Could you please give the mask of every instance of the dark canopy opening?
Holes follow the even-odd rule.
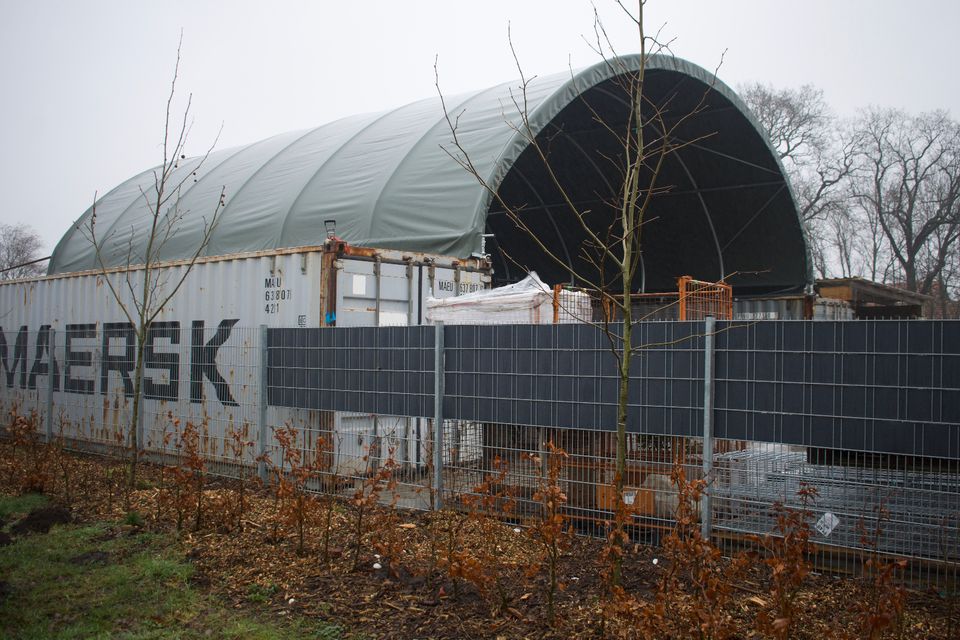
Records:
[[[690,115],[676,132],[675,139],[694,142],[668,156],[655,185],[668,191],[655,197],[645,221],[642,240],[642,263],[631,288],[636,292],[673,291],[680,275],[715,281],[726,278],[740,295],[766,295],[801,291],[808,281],[809,264],[802,229],[782,169],[755,125],[730,99],[698,79],[674,69],[650,69],[645,78],[645,97],[664,113],[667,122]],[[552,259],[493,202],[487,218],[487,232],[496,235],[490,246],[499,283],[515,281],[527,270],[536,270],[545,281],[579,284],[557,259],[596,283],[601,276],[585,257],[587,236],[564,201],[532,145],[521,153],[500,184],[499,195],[513,208],[522,208],[522,220],[554,255]],[[614,132],[625,131],[630,102],[620,79],[614,76],[594,85],[564,107],[541,131],[537,138],[548,151],[550,166],[574,203],[588,214],[591,228],[598,232],[611,224],[623,181],[623,148],[619,137],[597,122],[597,116]],[[643,132],[646,140],[660,139],[663,133],[650,123]],[[605,282],[617,288],[621,285],[607,277]]]

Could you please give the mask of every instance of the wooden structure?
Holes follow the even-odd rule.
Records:
[[[857,319],[918,319],[924,317],[924,305],[931,301],[931,297],[926,295],[856,277],[817,280],[817,289],[822,298],[843,300],[850,304]]]

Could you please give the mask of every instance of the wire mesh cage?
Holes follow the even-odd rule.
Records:
[[[679,317],[680,321],[691,320],[702,320],[709,316],[713,317],[719,320],[728,320],[733,318],[733,304],[732,287],[722,282],[710,282],[697,280],[689,276],[683,276],[678,279],[679,297]]]

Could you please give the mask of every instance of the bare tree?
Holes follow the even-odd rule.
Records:
[[[814,267],[821,277],[827,277],[837,270],[843,275],[849,267],[850,250],[855,242],[848,218],[846,182],[852,170],[852,153],[849,135],[842,134],[842,129],[823,97],[823,92],[812,85],[805,85],[797,89],[778,89],[766,84],[753,83],[740,87],[739,93],[766,132],[788,175],[807,236]]]
[[[901,111],[873,109],[864,112],[855,124],[855,154],[856,170],[852,184],[852,194],[867,220],[877,225],[893,260],[895,271],[886,281],[901,284],[911,291],[928,294],[953,259],[960,244],[960,126],[941,111],[912,116]]]
[[[39,234],[28,225],[23,223],[13,224],[0,224],[0,280],[13,279],[43,275],[45,269],[42,263],[45,259],[40,254],[43,244]]]
[[[876,217],[853,205],[828,213],[824,219],[808,228],[809,232],[823,234],[811,239],[812,248],[820,253],[823,263],[817,265],[822,277],[830,277],[835,274],[841,277],[863,277],[876,282],[889,282],[896,271],[894,261],[884,237],[883,231]],[[843,189],[849,202],[854,202],[851,185],[847,184]]]
[[[617,2],[636,30],[640,61],[637,69],[618,56],[599,18],[595,18],[595,41],[591,44],[608,68],[619,100],[625,105],[626,121],[610,122],[581,94],[582,104],[589,110],[596,125],[616,142],[617,152],[607,158],[615,189],[601,212],[573,197],[571,184],[565,183],[551,157],[551,134],[538,131],[532,124],[527,94],[532,79],[523,73],[511,37],[508,42],[520,75],[520,84],[511,94],[511,103],[505,107],[504,123],[518,133],[539,162],[563,210],[561,224],[575,228],[586,237],[579,249],[580,263],[572,263],[542,239],[521,206],[507,201],[475,164],[459,130],[460,113],[449,113],[437,78],[438,89],[452,139],[444,151],[479,182],[517,228],[551,261],[569,273],[571,279],[600,297],[606,311],[599,325],[609,342],[618,369],[618,391],[616,425],[615,491],[618,512],[622,511],[626,471],[629,386],[633,356],[645,346],[634,343],[635,312],[632,303],[633,286],[642,260],[641,252],[644,226],[654,201],[672,189],[661,181],[662,169],[669,158],[685,147],[701,142],[706,136],[685,139],[680,133],[693,117],[705,110],[710,86],[687,112],[672,109],[670,96],[657,103],[644,93],[645,71],[650,55],[670,55],[669,44],[644,32],[644,0],[638,0],[633,11]],[[617,518],[611,541],[625,540],[622,523]],[[620,583],[620,563],[615,557],[612,578],[614,586]]]
[[[758,83],[741,88],[741,94],[767,132],[791,180],[808,235],[816,269],[821,275],[862,276],[877,281],[905,286],[908,290],[947,296],[956,288],[951,267],[960,241],[960,127],[942,111],[914,116],[892,109],[867,109],[851,126],[840,126],[823,99],[823,92],[807,84],[798,90],[780,90]]]
[[[850,139],[842,135],[837,120],[824,100],[823,91],[807,84],[797,89],[776,89],[769,85],[754,83],[740,88],[739,94],[764,128],[788,174],[796,196],[799,212],[804,222],[820,218],[842,205],[843,195],[841,187],[852,168]]]
[[[188,182],[192,183],[216,144],[216,139],[199,160],[194,162],[191,172],[176,171],[186,158],[185,150],[190,129],[191,93],[178,124],[171,119],[181,56],[182,33],[166,106],[162,145],[162,164],[153,171],[152,187],[139,191],[142,202],[149,213],[145,245],[141,248],[135,241],[137,229],[110,229],[101,236],[97,224],[96,198],[90,215],[77,228],[93,246],[99,270],[113,298],[133,329],[136,343],[132,396],[132,409],[127,440],[130,454],[129,485],[135,486],[139,455],[138,428],[142,411],[145,348],[150,339],[154,322],[180,289],[196,262],[208,245],[219,221],[219,217],[225,205],[225,188],[221,188],[218,200],[210,203],[209,210],[203,218],[203,226],[191,253],[177,264],[177,270],[166,268],[161,263],[164,247],[176,236],[185,217],[205,214],[181,209],[181,194]],[[110,267],[116,261],[106,252],[122,247],[125,252],[121,267]]]

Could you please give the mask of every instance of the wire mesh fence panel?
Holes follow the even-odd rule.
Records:
[[[237,327],[226,322],[214,327],[194,322],[187,337],[171,325],[156,327],[145,358],[143,403],[143,446],[148,457],[158,460],[173,460],[182,456],[184,444],[182,437],[187,424],[196,430],[199,450],[206,462],[206,471],[216,475],[237,476],[240,466],[251,467],[256,464],[256,444],[259,438],[260,381],[261,374],[260,332],[258,328]]]
[[[56,375],[50,376],[51,350],[51,335],[48,327],[38,331],[29,331],[23,326],[9,340],[7,335],[0,336],[0,354],[3,368],[0,372],[0,388],[5,389],[0,395],[0,409],[4,413],[0,423],[0,433],[16,429],[20,437],[44,440],[52,437],[51,429],[54,425],[53,416],[52,394],[60,386]],[[22,418],[17,424],[17,417]]]
[[[616,437],[608,431],[541,427],[532,428],[513,424],[483,423],[478,431],[480,455],[461,460],[444,460],[444,495],[447,502],[459,503],[464,496],[491,489],[484,483],[495,478],[495,490],[512,500],[511,517],[523,521],[536,518],[543,507],[536,495],[550,483],[549,469],[551,457],[562,456],[557,482],[565,498],[563,512],[581,534],[603,532],[614,518],[615,502]],[[623,494],[629,521],[635,527],[632,532],[636,538],[655,538],[665,528],[671,525],[679,495],[670,478],[678,464],[692,480],[700,475],[699,457],[693,438],[674,439],[627,434],[627,460]]]
[[[564,512],[582,533],[603,533],[616,508],[618,345],[623,327],[580,324],[300,329],[241,327],[230,324],[156,325],[145,354],[142,424],[132,424],[135,363],[130,332],[118,323],[71,325],[68,331],[5,331],[0,399],[5,411],[36,416],[32,427],[90,451],[126,452],[134,432],[149,459],[169,463],[182,454],[180,435],[187,424],[194,426],[208,472],[228,476],[289,472],[291,461],[310,470],[309,490],[350,497],[378,482],[392,485],[389,501],[408,508],[464,505],[464,496],[489,491],[510,502],[510,519],[535,518],[542,507],[536,496],[549,479],[550,461],[564,455],[558,482],[566,499]],[[854,322],[718,321],[710,337],[704,322],[652,322],[636,324],[627,399],[622,497],[635,538],[654,541],[670,527],[681,497],[672,475],[680,467],[686,480],[705,480],[709,498],[700,517],[716,540],[739,544],[776,532],[778,509],[799,509],[801,490],[816,494],[804,508],[819,566],[833,570],[854,570],[874,551],[907,560],[919,580],[957,579],[960,543],[960,324],[948,321],[874,321]],[[705,406],[710,410],[711,439],[704,440]]]
[[[19,328],[13,341],[8,341],[5,333],[0,349],[4,371],[2,401],[6,414],[13,412],[34,417],[37,431],[47,438],[58,437],[70,445],[82,445],[98,451],[114,451],[126,447],[129,434],[125,427],[130,420],[132,385],[125,359],[128,350],[126,338],[121,335],[116,341],[117,331],[113,325],[105,326],[101,332],[95,324],[71,326],[66,332],[58,332],[47,326],[37,331],[28,331],[26,326]]]
[[[738,327],[738,323],[718,323],[715,424],[725,450],[715,453],[715,530],[725,538],[768,534],[776,530],[777,505],[794,510],[801,509],[801,492],[812,493],[806,516],[819,567],[828,570],[859,570],[872,553],[879,552],[910,561],[909,570],[922,582],[949,576],[955,582],[960,554],[960,424],[960,334],[956,323],[866,321],[862,322],[760,322]]]
[[[376,476],[389,475],[391,484],[397,485],[397,505],[414,508],[430,508],[432,495],[428,487],[432,471],[433,423],[430,416],[434,402],[434,351],[432,327],[348,328],[317,330],[270,330],[266,355],[269,363],[267,400],[270,406],[266,418],[267,440],[266,453],[274,468],[278,465],[277,442],[271,435],[282,427],[293,427],[302,435],[303,459],[314,461],[316,476],[315,489],[350,496]]]

